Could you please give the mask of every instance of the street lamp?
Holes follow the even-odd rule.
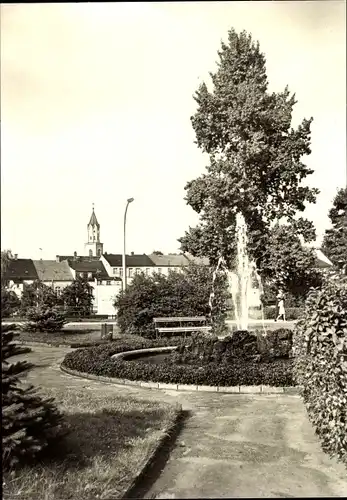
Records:
[[[124,215],[124,223],[123,244],[123,257],[122,261],[123,267],[123,291],[127,290],[126,289],[126,220],[127,210],[130,203],[134,201],[134,198],[130,198],[126,200],[128,201],[127,202]]]

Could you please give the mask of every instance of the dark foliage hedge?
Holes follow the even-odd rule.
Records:
[[[293,349],[295,356],[295,367],[294,375],[298,384],[303,386],[303,398],[310,418],[321,440],[323,449],[330,454],[339,457],[347,466],[347,283],[326,283],[320,291],[313,291],[307,300],[305,318],[296,325],[293,341]]]
[[[294,385],[292,375],[292,359],[278,359],[271,362],[265,362],[261,363],[252,361],[236,360],[231,364],[217,366],[211,363],[200,367],[189,365],[178,365],[170,363],[164,364],[149,364],[134,360],[113,360],[109,357],[116,353],[138,349],[171,345],[176,343],[172,340],[164,340],[157,342],[144,339],[142,342],[137,341],[133,343],[123,344],[116,342],[103,346],[81,349],[68,353],[63,362],[63,366],[77,371],[101,376],[121,378],[131,380],[138,380],[179,384],[189,384],[219,386],[254,385],[289,386]],[[176,339],[177,343],[181,342]]]

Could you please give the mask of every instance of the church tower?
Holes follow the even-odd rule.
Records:
[[[100,242],[100,224],[99,224],[94,211],[94,203],[90,220],[87,226],[88,241],[85,245],[85,250],[88,256],[101,257],[103,250],[103,243]]]

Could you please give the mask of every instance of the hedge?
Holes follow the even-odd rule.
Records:
[[[294,376],[297,383],[303,386],[303,398],[310,419],[315,427],[317,433],[321,440],[322,448],[331,455],[335,456],[341,460],[347,465],[347,287],[341,284],[328,283],[320,290],[311,292],[306,303],[306,317],[295,326],[293,341],[293,349],[295,356]]]
[[[122,359],[114,360],[110,358],[115,353],[139,349],[172,345],[173,340],[164,340],[157,342],[145,340],[127,344],[115,343],[91,348],[79,349],[67,354],[62,364],[67,368],[81,372],[102,376],[126,379],[178,384],[188,384],[218,386],[256,385],[285,386],[293,386],[292,359],[280,359],[265,363],[248,362],[243,360],[236,360],[231,364],[218,366],[211,364],[199,367],[192,365],[158,364],[149,364],[133,360],[129,361]]]

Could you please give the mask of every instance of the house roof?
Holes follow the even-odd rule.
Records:
[[[103,264],[101,260],[77,260],[69,259],[67,261],[70,267],[77,272],[83,272],[92,273],[100,279],[108,278],[108,275]]]
[[[7,279],[12,279],[19,280],[17,279],[37,280],[39,279],[37,271],[32,260],[33,259],[11,259],[9,262],[8,267],[3,276]]]
[[[126,255],[126,267],[153,267],[154,265],[153,261],[145,254],[139,255]],[[115,267],[122,267],[122,254],[103,254],[103,256],[110,266]]]
[[[177,255],[173,254],[162,255],[154,254],[149,255],[149,256],[155,266],[176,267],[181,267],[189,265],[189,261],[185,255],[181,254]]]
[[[84,261],[82,262],[89,261],[87,262],[94,261],[98,261],[100,260],[100,256],[86,256],[64,255],[66,256],[57,255],[56,258],[59,259],[60,262],[65,260],[72,261],[77,261],[79,262]]]
[[[91,218],[90,216],[90,220],[88,226],[98,226],[96,227],[100,228],[100,226],[97,220],[94,210],[94,208],[93,207]]]
[[[209,259],[206,257],[196,257],[187,252],[188,253],[185,253],[186,258],[191,262],[192,262],[198,265],[204,265],[208,266],[209,264]]]
[[[34,260],[33,262],[37,272],[38,276],[41,281],[73,281],[73,276],[70,269],[68,264],[66,261],[58,262],[55,260]]]
[[[315,248],[316,260],[316,267],[319,268],[328,268],[332,266],[333,266],[333,264],[324,254],[319,248]]]

